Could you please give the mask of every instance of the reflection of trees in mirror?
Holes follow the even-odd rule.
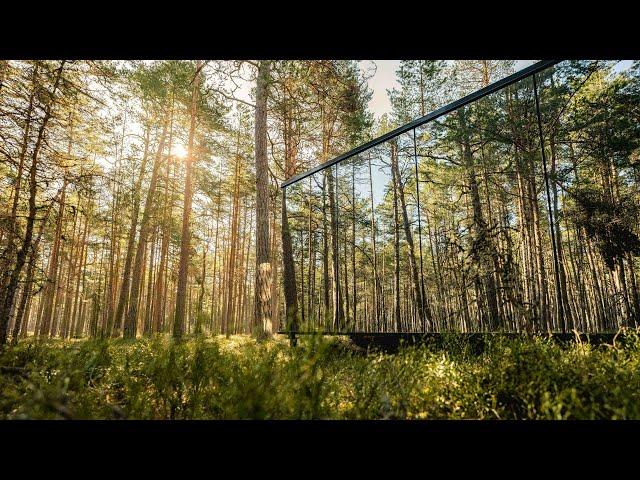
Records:
[[[636,258],[640,253],[638,161],[640,134],[636,111],[640,102],[640,80],[638,62],[621,67],[617,62],[565,61],[536,74],[536,89],[530,76],[343,161],[320,174],[322,198],[319,244],[306,241],[306,283],[297,282],[306,297],[305,315],[312,326],[314,305],[323,304],[323,316],[332,320],[324,325],[354,331],[558,331],[574,328],[581,331],[612,331],[623,325],[634,325],[640,313]],[[393,118],[407,120],[420,109],[421,98],[409,81],[392,93]],[[490,80],[491,62],[458,73],[481,88]],[[325,289],[312,288],[320,272]],[[307,214],[307,231],[311,231],[311,212]],[[542,156],[539,129],[546,149]]]

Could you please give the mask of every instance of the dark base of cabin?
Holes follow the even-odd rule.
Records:
[[[378,350],[386,352],[396,352],[400,346],[407,346],[424,344],[437,348],[453,347],[457,345],[464,345],[472,352],[481,353],[492,339],[503,338],[513,339],[527,337],[525,333],[388,333],[340,333],[324,332],[323,335],[333,335],[348,336],[353,344],[364,349]],[[567,343],[576,342],[579,336],[580,342],[596,345],[613,343],[616,333],[601,333],[581,334],[577,336],[573,333],[554,333],[550,334],[537,334],[543,338],[551,338],[558,343]],[[620,344],[624,343],[624,337],[620,334],[616,340]],[[291,338],[291,333],[285,332],[278,332],[286,335]],[[295,335],[307,335],[311,332],[302,332]]]
[[[369,349],[378,349],[384,351],[397,351],[401,345],[409,346],[423,344],[439,348],[446,348],[447,346],[464,345],[473,352],[481,353],[492,339],[503,338],[522,338],[527,334],[517,333],[460,333],[456,334],[428,333],[424,334],[410,333],[354,333],[348,335],[352,342],[359,347]],[[615,333],[601,333],[599,334],[579,334],[580,342],[598,345],[606,343],[612,344]],[[550,336],[555,341],[561,343],[568,343],[577,341],[576,335],[572,333],[555,333]],[[550,334],[545,334],[542,338],[548,338]]]

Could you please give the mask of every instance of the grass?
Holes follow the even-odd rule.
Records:
[[[445,348],[416,347],[404,348],[395,354],[362,353],[341,339],[303,338],[295,349],[282,340],[258,343],[247,337],[192,339],[177,344],[165,337],[138,340],[24,341],[0,354],[0,416],[5,419],[439,419],[640,419],[640,337],[637,332],[628,332],[613,345],[571,344],[563,347],[543,338],[490,341],[482,353],[473,352],[461,339],[452,337]]]

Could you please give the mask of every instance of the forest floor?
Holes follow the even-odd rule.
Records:
[[[248,336],[193,338],[177,343],[166,337],[129,341],[121,340],[23,341],[0,354],[0,419],[450,419],[640,419],[640,331],[621,335],[613,345],[573,344],[561,346],[543,338],[492,339],[482,353],[474,353],[462,339],[453,335],[445,348],[419,346],[403,348],[395,354],[362,351],[340,338],[303,338],[294,349],[282,338],[258,344]]]

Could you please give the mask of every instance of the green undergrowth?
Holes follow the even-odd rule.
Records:
[[[635,331],[622,334],[613,345],[569,344],[564,346],[542,338],[487,339],[481,353],[469,347],[461,337],[451,336],[442,347],[425,346],[405,347],[393,354],[358,350],[342,338],[303,337],[294,349],[284,339],[257,343],[249,337],[215,338],[191,338],[178,344],[166,337],[132,340],[39,341],[27,340],[0,353],[0,417],[7,419],[507,419],[640,419],[640,338]]]

